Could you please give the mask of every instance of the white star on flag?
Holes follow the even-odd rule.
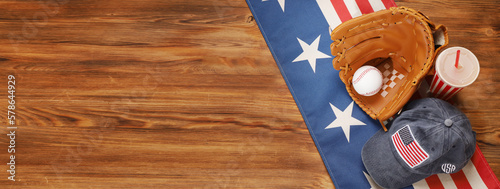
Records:
[[[324,129],[327,129],[341,127],[346,137],[348,142],[349,142],[350,138],[350,126],[353,125],[367,125],[354,117],[352,117],[353,105],[353,100],[350,105],[343,111],[340,110],[336,107],[330,103],[330,105],[336,117],[337,118]]]
[[[285,6],[284,8],[285,4],[285,0],[278,0],[278,2],[280,5],[284,13],[285,9],[284,11]],[[262,2],[267,1],[269,0],[262,0]]]
[[[320,35],[309,45],[300,39],[298,37],[297,39],[303,51],[299,56],[295,58],[292,62],[297,62],[305,60],[307,60],[312,68],[314,73],[315,73],[316,65],[316,59],[328,58],[332,57],[318,50],[319,43],[321,35]]]

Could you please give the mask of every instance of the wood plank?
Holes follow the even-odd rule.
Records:
[[[0,79],[7,82],[7,75],[16,76],[16,182],[9,181],[6,171],[1,176],[0,185],[12,188],[145,188],[333,188],[333,184],[328,174],[291,95],[245,1],[176,1],[172,0],[78,1],[65,0],[27,1],[0,1]],[[470,48],[481,61],[481,74],[476,83],[462,91],[456,98],[457,106],[468,115],[476,132],[479,145],[496,175],[500,176],[500,128],[497,90],[500,86],[499,65],[495,63],[499,53],[499,12],[495,2],[491,0],[477,2],[470,0],[450,1],[419,0],[415,1],[396,1],[398,5],[408,6],[422,11],[437,23],[445,24],[449,29],[450,45]],[[0,151],[1,167],[6,170],[9,154],[6,149],[10,141],[7,135],[8,119],[1,119],[0,142],[4,149]],[[0,114],[7,115],[8,98],[0,101]],[[7,84],[2,91],[7,94]]]

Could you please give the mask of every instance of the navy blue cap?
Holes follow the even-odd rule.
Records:
[[[434,98],[425,98],[408,103],[394,120],[388,124],[389,129],[386,133],[382,129],[369,139],[362,149],[362,160],[368,173],[377,184],[385,188],[401,188],[412,184],[434,174],[443,173],[453,173],[457,172],[463,168],[474,154],[475,148],[475,132],[473,132],[468,118],[459,110],[450,104],[442,100]]]

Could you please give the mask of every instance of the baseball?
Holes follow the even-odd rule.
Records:
[[[374,95],[379,92],[382,87],[382,83],[383,79],[382,73],[375,67],[366,65],[368,66],[363,66],[356,70],[356,71],[353,76],[353,80],[352,83],[355,90],[358,94],[365,96],[370,96]]]

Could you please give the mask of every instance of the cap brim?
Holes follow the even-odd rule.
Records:
[[[381,129],[372,136],[363,147],[361,155],[362,155],[362,160],[368,173],[379,186],[386,188],[401,188],[410,185],[427,177],[430,176],[416,173],[404,167],[396,158],[391,147],[391,132],[386,132]]]

